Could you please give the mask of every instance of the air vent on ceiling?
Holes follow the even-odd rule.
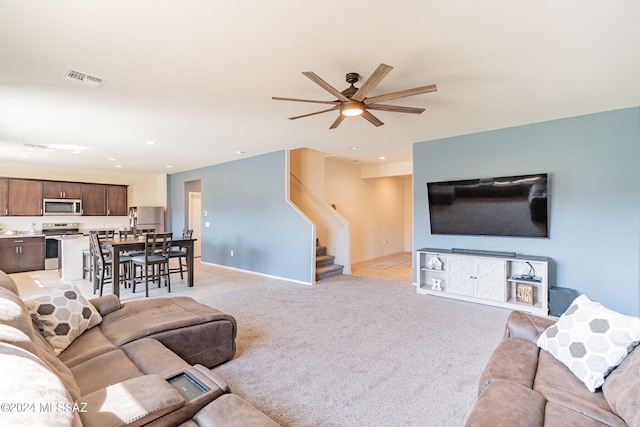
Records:
[[[65,78],[82,84],[88,86],[96,88],[101,88],[107,80],[97,77],[93,76],[73,70],[67,69],[64,75]]]

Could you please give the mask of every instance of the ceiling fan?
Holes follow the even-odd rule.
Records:
[[[419,114],[423,112],[425,108],[420,108],[397,106],[379,103],[385,101],[437,91],[435,84],[413,88],[370,97],[366,97],[394,67],[381,63],[374,72],[359,89],[353,85],[360,80],[360,76],[354,72],[346,74],[346,80],[351,86],[343,91],[339,91],[314,73],[309,71],[301,73],[307,77],[337,98],[337,100],[331,101],[314,100],[279,97],[272,97],[273,100],[277,100],[325,104],[334,105],[330,109],[288,118],[293,120],[336,110],[340,110],[340,114],[330,127],[335,130],[346,117],[355,116],[361,116],[377,127],[385,124],[367,110],[372,110]]]

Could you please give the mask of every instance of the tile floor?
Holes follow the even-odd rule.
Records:
[[[202,263],[196,258],[195,263],[195,285],[191,288],[187,287],[186,278],[181,280],[179,274],[171,274],[171,296],[186,295],[194,297],[209,295],[252,286],[271,280],[276,280],[263,276]],[[30,272],[10,274],[18,286],[22,299],[30,299],[48,293],[56,288],[60,282],[57,270],[43,270]],[[405,263],[387,268],[374,268],[368,267],[377,260],[370,260],[352,265],[352,275],[390,280],[397,282],[411,284],[413,275],[411,262]],[[121,287],[120,294],[120,300],[126,301],[145,298],[144,285],[137,285],[135,294],[130,288]],[[92,282],[87,279],[73,281],[88,299],[94,296]],[[150,297],[167,296],[167,290],[164,286],[160,288],[155,285],[151,284],[149,289]],[[107,284],[104,293],[111,293],[111,284]],[[384,261],[385,257],[378,259]]]
[[[352,275],[388,280],[401,283],[413,284],[413,269],[411,259],[411,253],[406,253],[406,258],[410,261],[386,268],[373,268],[372,265],[383,265],[385,260],[392,258],[399,254],[394,254],[372,260],[369,260],[352,264]]]

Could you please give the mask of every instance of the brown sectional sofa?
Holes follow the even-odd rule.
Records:
[[[636,347],[606,379],[602,388],[593,393],[566,367],[547,352],[538,348],[536,341],[540,334],[556,321],[516,311],[511,313],[506,326],[503,340],[493,353],[480,379],[478,400],[466,423],[466,427],[485,426],[582,426],[640,426],[640,351]]]
[[[0,417],[0,425],[79,426],[153,425],[162,426],[278,426],[271,419],[237,396],[229,393],[229,387],[208,369],[232,358],[235,353],[236,322],[233,317],[184,297],[149,299],[121,304],[117,297],[110,295],[90,300],[103,318],[99,325],[85,331],[57,356],[51,345],[34,324],[25,303],[20,299],[17,288],[10,276],[0,271]],[[177,377],[186,380],[187,386],[172,384]],[[187,393],[195,382],[196,394]]]

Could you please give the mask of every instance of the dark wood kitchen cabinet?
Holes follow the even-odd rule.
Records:
[[[81,183],[73,182],[47,181],[43,181],[43,197],[53,199],[81,199]]]
[[[45,266],[45,237],[7,237],[0,239],[0,269],[9,274],[11,273],[40,270],[44,270]]]
[[[88,184],[82,183],[82,215],[87,216],[106,216],[107,204],[106,200],[107,194],[107,185],[101,184]]]
[[[127,195],[127,186],[117,185],[109,185],[107,188],[107,216],[128,216]]]
[[[84,216],[128,216],[127,197],[127,186],[123,185],[91,184],[86,184],[82,183],[82,208]]]
[[[8,216],[8,179],[0,179],[0,216]]]
[[[8,179],[8,190],[7,211],[9,216],[42,216],[43,187],[42,181],[31,180]]]

